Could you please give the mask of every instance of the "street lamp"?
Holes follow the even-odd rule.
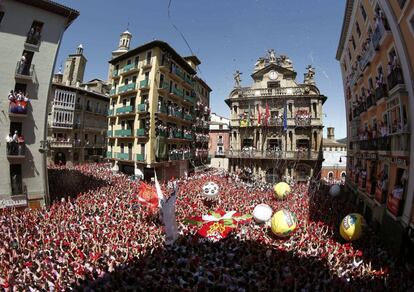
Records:
[[[346,158],[349,156],[344,155],[342,156],[340,156],[339,161],[339,163],[342,163],[342,157]]]
[[[44,169],[43,169],[45,177],[44,181],[45,195],[45,205],[48,207],[50,207],[50,203],[49,186],[48,178],[47,163],[47,154],[50,149],[50,141],[46,140],[42,140],[40,141],[40,145],[39,152],[42,154],[43,158],[43,165]]]

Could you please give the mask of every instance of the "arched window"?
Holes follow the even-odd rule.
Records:
[[[332,171],[331,170],[328,174],[328,178],[329,180],[333,180],[334,179],[334,175]]]

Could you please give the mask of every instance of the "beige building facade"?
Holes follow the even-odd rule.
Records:
[[[207,161],[209,108],[209,97],[211,90],[205,82],[196,77],[196,68],[200,63],[197,57],[193,56],[183,58],[167,43],[160,41],[153,41],[118,55],[113,53],[113,58],[110,62],[110,82],[112,86],[110,94],[110,106],[108,114],[108,136],[107,158],[116,162],[122,172],[133,174],[137,167],[143,172],[145,178],[153,177],[155,170],[160,179],[168,179],[172,177],[179,177],[193,170],[197,165]],[[122,40],[131,39],[132,35],[124,33],[121,36],[120,46],[117,51],[129,49]]]
[[[376,228],[390,247],[396,252],[410,253],[413,259],[414,225],[413,203],[414,189],[414,159],[410,152],[414,141],[411,131],[414,126],[414,119],[412,118],[414,94],[413,72],[414,58],[414,1],[352,1],[348,0],[336,59],[340,61],[344,87],[347,116],[348,148],[347,185],[365,218],[369,222]]]
[[[49,101],[48,110],[48,142],[49,146],[48,157],[48,164],[71,165],[91,161],[101,161],[106,156],[106,142],[107,116],[109,105],[109,86],[106,81],[95,79],[83,84],[83,79],[86,66],[86,59],[83,54],[83,47],[81,44],[77,49],[75,54],[69,55],[65,63],[64,72],[59,72],[54,75]]]
[[[242,173],[248,177],[252,175],[273,183],[283,180],[307,181],[311,178],[320,176],[322,157],[322,132],[323,128],[322,113],[322,108],[326,98],[315,85],[314,77],[315,71],[310,65],[304,75],[304,82],[300,83],[296,81],[297,74],[293,68],[292,62],[286,55],[276,56],[274,50],[269,50],[267,56],[258,59],[252,74],[253,84],[248,87],[242,87],[240,83],[240,71],[235,73],[235,86],[226,102],[231,110],[231,126],[232,130],[229,154],[231,171]]]
[[[209,148],[210,166],[213,167],[228,169],[229,163],[229,159],[225,156],[229,154],[231,129],[230,128],[230,119],[223,117],[213,113],[211,116],[210,124],[209,141]]]
[[[79,12],[54,2],[38,0],[26,1],[6,0],[0,2],[0,91],[5,95],[9,94],[8,99],[4,98],[0,103],[2,113],[0,132],[3,141],[0,145],[0,208],[27,206],[36,208],[48,204],[48,192],[46,162],[47,145],[46,141],[47,129],[47,98],[50,90],[53,70],[63,33],[77,17]]]
[[[347,154],[346,143],[341,142],[336,140],[334,131],[334,127],[327,127],[327,137],[323,139],[323,158],[321,178],[327,183],[330,184],[344,183],[346,178],[346,172]]]

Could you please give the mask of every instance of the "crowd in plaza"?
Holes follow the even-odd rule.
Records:
[[[243,291],[252,290],[309,291],[334,291],[345,290],[374,291],[413,291],[414,275],[411,267],[395,259],[381,246],[377,237],[367,227],[361,240],[352,243],[346,242],[340,238],[338,230],[340,219],[356,209],[343,196],[331,197],[324,191],[319,190],[316,182],[292,186],[292,192],[283,202],[275,199],[271,186],[259,181],[244,182],[236,175],[214,169],[176,180],[178,187],[176,209],[179,237],[173,246],[166,246],[164,227],[158,216],[139,203],[137,192],[140,182],[132,180],[124,174],[113,174],[108,164],[87,164],[73,167],[53,166],[49,177],[52,202],[50,209],[26,210],[5,209],[0,215],[0,286],[5,291],[60,291],[70,287],[74,290],[91,291],[168,290],[181,291],[216,290]],[[195,226],[184,224],[185,219],[191,216],[200,216],[213,209],[219,208],[244,214],[251,214],[255,206],[261,203],[268,204],[275,211],[284,208],[294,212],[298,220],[297,230],[288,238],[282,239],[274,236],[267,225],[258,225],[254,220],[236,227],[227,238],[217,242],[212,242],[199,237]],[[208,200],[203,197],[201,190],[204,184],[210,181],[217,183],[221,189],[217,200]],[[161,187],[167,198],[172,192],[171,181],[162,183]]]

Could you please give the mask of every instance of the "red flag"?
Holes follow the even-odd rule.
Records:
[[[268,126],[268,123],[270,115],[270,110],[268,105],[266,101],[266,106],[265,119],[265,123],[264,121],[265,126]]]
[[[149,206],[152,211],[156,210],[158,206],[158,198],[156,190],[154,187],[149,185],[145,183],[141,183],[139,187],[138,198],[139,202],[140,202],[144,205]]]
[[[258,125],[261,125],[261,116],[260,109],[260,105],[257,105],[258,111]]]

